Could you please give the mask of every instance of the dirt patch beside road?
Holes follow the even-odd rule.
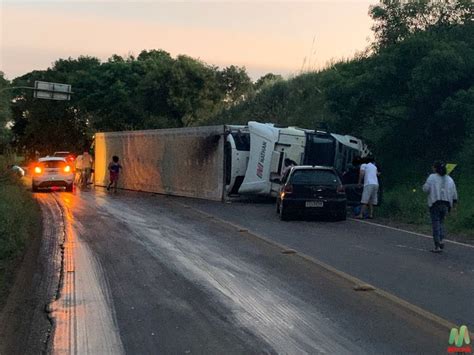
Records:
[[[42,206],[43,218],[42,226],[38,226],[38,233],[33,237],[23,260],[19,262],[18,269],[13,285],[0,313],[0,353],[5,355],[12,354],[37,354],[46,351],[48,337],[51,330],[51,323],[48,318],[45,308],[54,296],[59,280],[58,265],[60,250],[58,239],[60,232],[60,227],[51,222],[49,207]]]

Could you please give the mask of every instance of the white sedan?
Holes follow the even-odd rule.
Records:
[[[34,165],[32,171],[32,191],[36,193],[39,189],[48,188],[46,189],[64,187],[68,191],[73,191],[74,175],[73,167],[67,162],[65,158],[57,157],[47,157],[41,158]]]

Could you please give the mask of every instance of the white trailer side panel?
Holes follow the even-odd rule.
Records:
[[[224,126],[203,127],[153,130],[123,132],[97,133],[95,137],[95,184],[104,187],[108,182],[108,174],[107,167],[113,155],[117,155],[124,170],[120,173],[119,187],[125,189],[215,200],[222,200],[224,192]]]

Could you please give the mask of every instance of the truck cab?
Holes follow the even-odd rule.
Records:
[[[280,180],[283,167],[283,162],[287,158],[293,161],[298,165],[302,164],[304,157],[304,151],[306,138],[303,130],[293,127],[280,127],[273,124],[266,124],[250,121],[248,124],[250,139],[250,153],[247,167],[244,179],[238,191],[241,194],[270,195],[274,196],[278,193],[280,185]]]
[[[351,136],[335,134],[324,131],[303,129],[296,127],[283,127],[273,124],[250,121],[247,126],[239,127],[237,132],[232,132],[228,137],[228,146],[230,161],[226,161],[226,168],[230,173],[225,176],[229,176],[228,192],[242,194],[273,196],[277,196],[280,186],[280,179],[285,168],[284,163],[287,159],[295,165],[324,166],[333,168],[341,175],[352,161],[354,156],[364,156],[368,154],[368,150],[361,140]],[[238,149],[238,142],[244,140],[246,144],[240,144],[242,150]]]

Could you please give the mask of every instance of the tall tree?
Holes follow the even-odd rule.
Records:
[[[380,4],[371,6],[369,10],[369,14],[374,21],[373,29],[376,40],[374,44],[376,49],[383,48],[394,44],[406,39],[409,35],[432,28],[441,28],[456,24],[470,24],[474,19],[474,2],[471,0],[447,0],[441,1],[423,0],[411,1],[389,0],[382,0]]]
[[[226,106],[231,106],[236,104],[244,100],[248,95],[252,88],[252,84],[251,80],[246,71],[245,67],[240,67],[232,65],[225,68],[220,72],[219,79],[223,90],[225,94],[225,99],[224,99]]]
[[[256,91],[260,90],[273,84],[284,79],[281,75],[271,73],[267,73],[261,77],[255,82],[254,87]]]

